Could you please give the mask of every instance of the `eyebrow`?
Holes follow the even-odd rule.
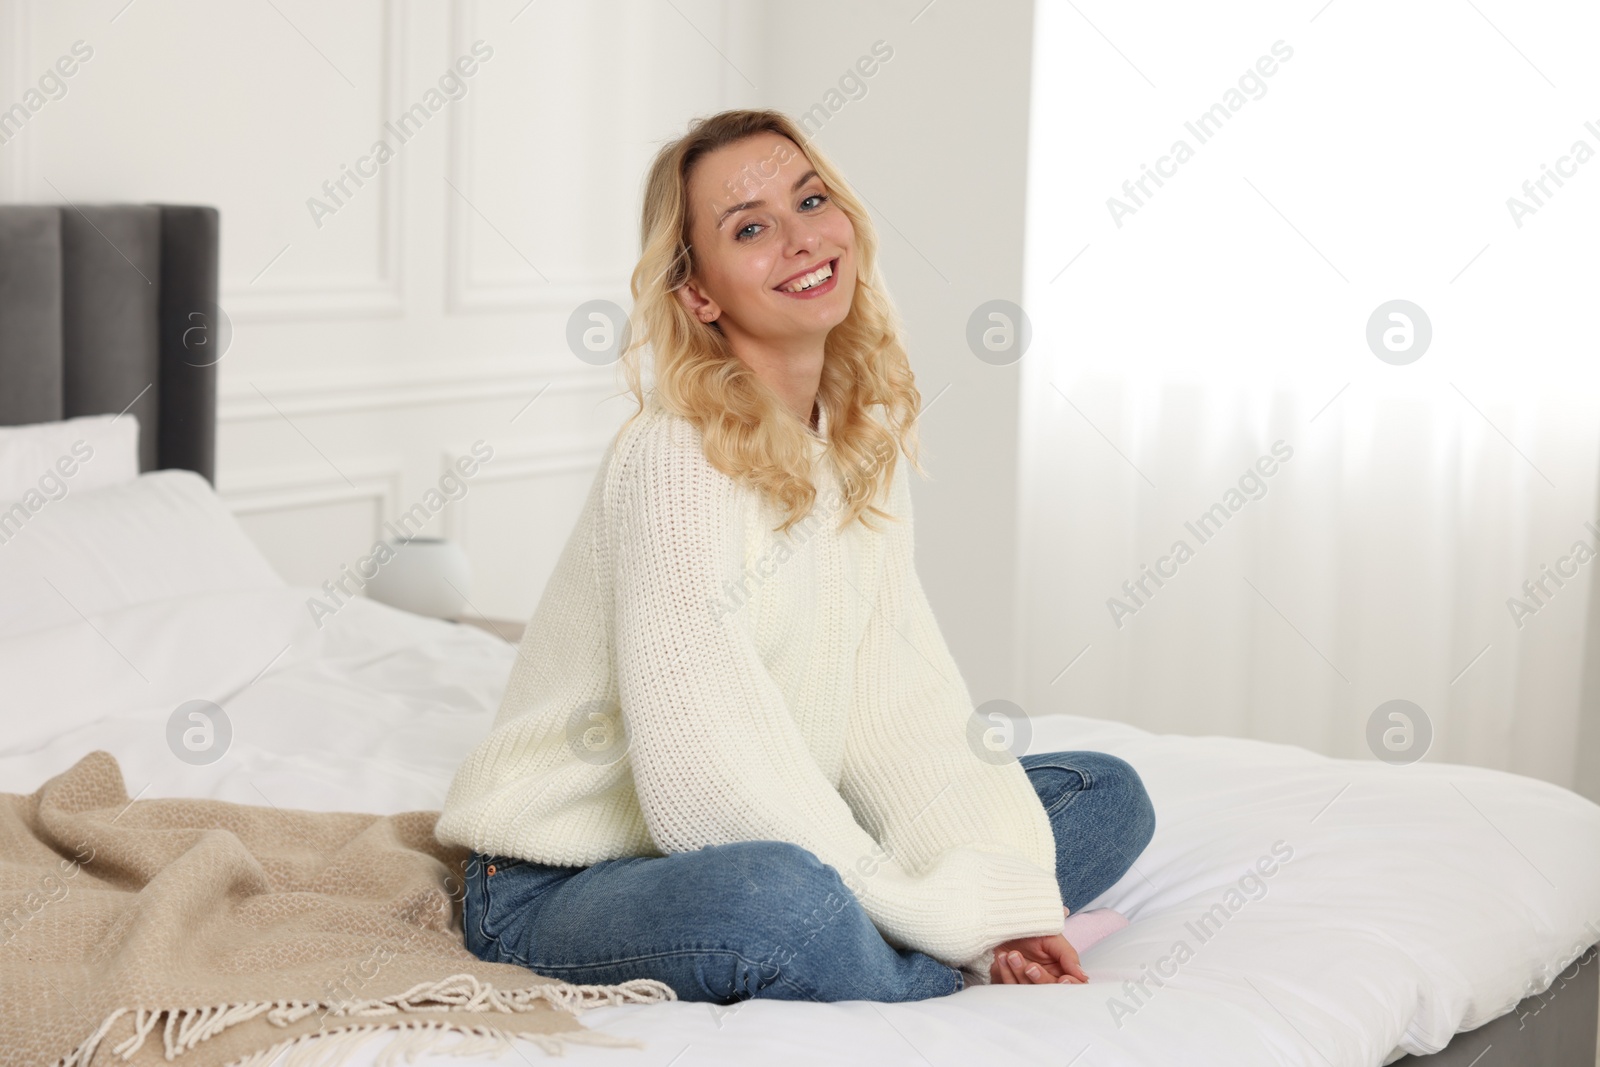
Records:
[[[715,227],[718,231],[727,219],[732,215],[744,210],[766,205],[764,200],[752,200],[736,204],[728,208],[719,216]],[[808,171],[797,180],[792,187],[791,192],[798,192],[808,181],[819,176],[814,169]]]

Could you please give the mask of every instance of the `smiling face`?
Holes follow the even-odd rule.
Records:
[[[700,158],[690,172],[688,187],[693,276],[678,292],[679,299],[703,322],[716,322],[732,342],[743,338],[774,345],[823,337],[849,313],[855,287],[854,229],[848,216],[834,204],[825,185],[793,141],[774,133],[761,133],[722,147]]]

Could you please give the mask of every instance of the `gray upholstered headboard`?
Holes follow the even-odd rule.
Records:
[[[214,483],[216,388],[216,323],[219,234],[219,212],[208,206],[113,204],[72,206],[0,205],[0,425],[15,425],[129,410],[140,420],[140,471],[175,467],[195,470]]]

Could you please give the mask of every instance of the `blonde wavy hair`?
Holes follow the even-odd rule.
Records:
[[[787,517],[775,530],[786,531],[810,513],[818,492],[810,477],[814,438],[808,429],[732,350],[719,325],[700,322],[674,294],[695,271],[690,239],[689,178],[697,162],[715,149],[767,132],[789,138],[807,157],[836,205],[853,224],[857,280],[850,312],[826,337],[818,400],[829,421],[825,459],[838,475],[842,493],[840,530],[857,520],[876,530],[865,516],[888,517],[874,502],[891,481],[898,452],[903,451],[919,474],[915,425],[921,399],[900,337],[902,324],[877,272],[878,237],[866,210],[840,173],[789,117],[776,110],[730,110],[692,121],[685,135],[662,146],[648,171],[641,218],[641,255],[631,277],[631,340],[619,358],[639,408],[624,424],[624,429],[646,409],[639,354],[647,345],[653,354],[654,392],[664,407],[687,418],[701,431],[705,456],[713,466],[759,492]]]

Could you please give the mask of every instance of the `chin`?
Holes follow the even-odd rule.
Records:
[[[807,325],[813,330],[829,331],[841,324],[848,316],[851,305],[849,301],[841,301],[837,307],[825,309],[818,309],[816,317],[811,319]]]

